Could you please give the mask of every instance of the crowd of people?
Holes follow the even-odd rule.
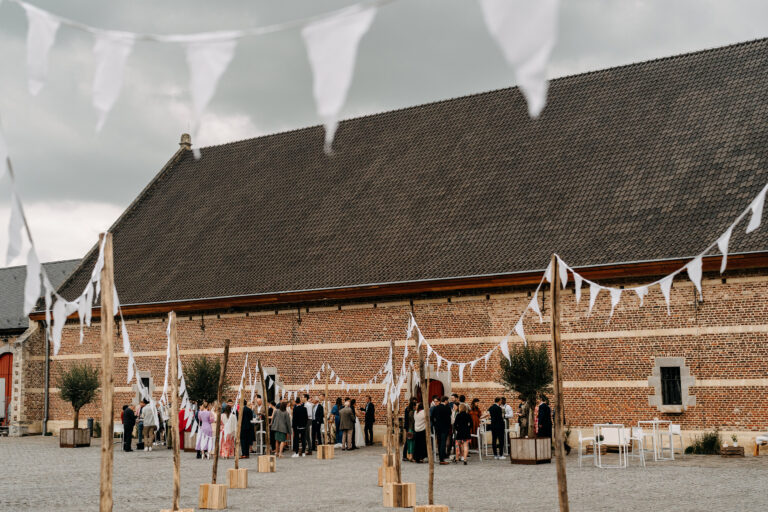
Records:
[[[266,417],[269,417],[271,450],[278,457],[283,457],[287,446],[293,457],[311,455],[318,445],[325,444],[326,425],[328,442],[345,451],[373,445],[373,426],[375,422],[375,407],[369,395],[361,408],[353,398],[337,398],[327,413],[326,396],[322,393],[312,397],[307,393],[290,400],[266,403],[258,394],[252,406],[244,399],[242,410],[243,418],[240,424],[240,447],[235,446],[239,412],[231,399],[220,405],[204,401],[195,407],[192,415],[179,411],[180,448],[184,450],[185,432],[197,431],[194,440],[197,458],[210,458],[214,453],[217,422],[221,423],[219,429],[219,458],[233,458],[238,448],[242,459],[255,452],[257,437],[261,434],[260,442],[265,442],[264,429]],[[519,403],[517,414],[504,397],[497,397],[487,410],[482,411],[478,397],[467,403],[465,395],[454,394],[450,396],[433,396],[428,410],[413,396],[404,410],[402,425],[404,431],[403,460],[420,463],[427,458],[427,441],[426,415],[429,415],[438,461],[443,465],[468,461],[471,448],[476,449],[479,441],[478,430],[482,422],[491,434],[491,442],[494,459],[503,459],[507,430],[516,419],[522,434],[527,431],[528,405]],[[154,446],[168,444],[168,409],[161,405],[153,409],[146,399],[134,407],[125,405],[121,417],[124,427],[124,451],[132,451],[133,431],[136,426],[137,449],[151,451]],[[537,406],[534,418],[537,435],[551,438],[552,412],[545,399]]]

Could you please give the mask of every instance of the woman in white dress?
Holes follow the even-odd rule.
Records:
[[[350,406],[355,413],[354,446],[359,448],[365,446],[365,439],[363,430],[360,424],[359,419],[355,410],[356,400],[352,399]]]

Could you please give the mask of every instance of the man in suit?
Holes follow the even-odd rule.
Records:
[[[552,437],[552,412],[547,400],[546,396],[539,405],[538,412],[538,428],[537,437]]]
[[[365,414],[364,419],[364,427],[365,441],[367,447],[373,445],[373,426],[375,422],[375,410],[374,405],[372,402],[371,396],[367,396],[366,405],[360,409]]]
[[[487,412],[490,417],[491,422],[490,426],[492,435],[492,447],[495,460],[496,459],[503,459],[503,442],[505,431],[504,413],[501,407],[501,398],[497,397],[494,401],[494,405],[490,406]],[[497,442],[498,444],[498,453],[497,450]]]
[[[312,445],[315,446],[324,444],[322,432],[322,427],[324,423],[324,406],[323,408],[324,395],[314,397],[314,409],[312,423]]]
[[[447,460],[447,451],[450,440],[451,420],[451,409],[448,397],[443,396],[440,404],[436,406],[434,411],[435,431],[437,439],[439,459],[441,465],[446,465],[450,463]]]
[[[353,439],[355,419],[355,413],[350,400],[346,399],[344,406],[340,412],[340,429],[343,433],[342,438],[342,450],[344,451],[353,449]]]
[[[132,441],[133,431],[136,421],[136,416],[132,408],[128,405],[123,405],[123,426],[124,430],[123,439],[123,450],[127,452],[133,451],[131,447]]]
[[[307,439],[306,434],[308,418],[307,408],[302,403],[301,397],[297,397],[294,404],[292,421],[293,429],[293,440],[294,458],[301,456],[304,456],[307,449]]]
[[[253,414],[253,410],[247,406],[247,401],[243,399],[243,404],[241,428],[240,432],[241,458],[249,458],[250,448],[254,440],[254,430],[252,422],[254,417]]]

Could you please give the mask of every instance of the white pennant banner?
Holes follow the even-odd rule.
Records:
[[[23,313],[25,317],[33,310],[41,294],[41,265],[37,256],[34,246],[30,246],[27,256],[24,302],[23,307]]]
[[[752,211],[752,215],[746,230],[747,234],[755,230],[760,226],[766,193],[768,190],[768,184],[761,191],[751,204],[750,207]]]
[[[730,239],[732,234],[733,226],[730,226],[721,236],[717,241],[718,248],[722,254],[722,258],[720,270],[721,275],[725,271],[727,263],[728,248]]]
[[[521,317],[516,324],[514,328],[514,330],[519,337],[523,340],[525,346],[527,346],[527,342],[524,331],[523,324],[523,320]]]
[[[623,290],[620,288],[610,288],[611,302],[611,310],[609,316],[609,320],[613,315],[614,311],[620,300]]]
[[[644,297],[647,295],[648,291],[648,287],[646,286],[641,286],[634,289],[634,290],[638,297],[640,302],[640,307],[642,307],[644,302]]]
[[[590,282],[590,292],[589,305],[588,316],[590,316],[599,293],[602,288],[600,285]]]
[[[698,291],[700,299],[703,300],[702,286],[701,282],[702,278],[702,256],[698,256],[687,264],[686,267],[687,272],[690,279],[693,283]]]
[[[61,23],[49,13],[25,2],[19,2],[26,12],[28,22],[27,47],[28,87],[31,94],[36,95],[41,91],[45,83],[48,67],[48,56]]]
[[[92,103],[99,113],[96,130],[100,131],[120,92],[122,86],[125,63],[132,50],[135,39],[135,34],[124,32],[104,31],[95,33],[95,41],[93,51],[97,62],[93,85],[93,92]]]
[[[573,272],[574,277],[576,302],[578,303],[580,302],[583,279],[581,275],[575,272]]]
[[[671,315],[670,302],[670,293],[674,275],[669,275],[660,281],[659,283],[661,291],[665,299],[668,311],[668,315]]]

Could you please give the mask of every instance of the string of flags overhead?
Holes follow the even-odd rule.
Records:
[[[351,84],[359,43],[371,27],[378,8],[396,0],[367,0],[321,15],[263,27],[189,34],[164,35],[108,30],[81,23],[56,14],[21,0],[9,0],[23,7],[28,21],[27,46],[28,88],[32,95],[39,94],[47,81],[49,54],[61,25],[89,33],[94,37],[93,53],[96,63],[92,86],[92,104],[97,112],[96,131],[101,130],[120,93],[126,63],[137,41],[181,45],[184,49],[189,70],[189,86],[194,116],[192,134],[196,141],[203,112],[214,95],[219,82],[233,58],[238,40],[248,36],[255,36],[300,28],[313,77],[313,91],[318,115],[325,126],[325,151],[330,154],[339,116]],[[546,68],[556,40],[559,0],[479,0],[485,24],[514,72],[517,83],[527,102],[531,117],[538,117],[545,105],[547,91]],[[197,147],[194,156],[201,157]]]

